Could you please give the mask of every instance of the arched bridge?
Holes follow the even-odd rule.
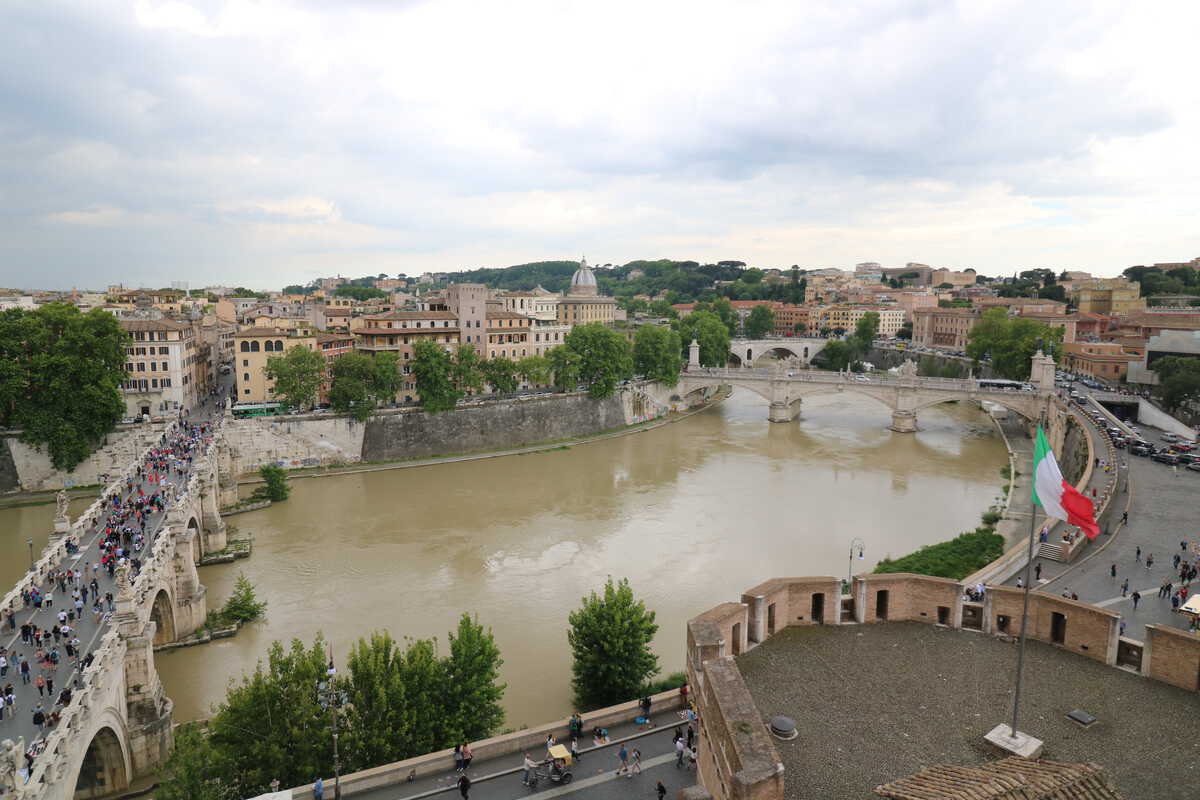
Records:
[[[828,344],[828,340],[823,338],[791,337],[776,337],[763,339],[753,339],[735,338],[730,341],[730,360],[737,364],[748,366],[753,365],[761,356],[771,353],[784,359],[793,359],[806,366]]]
[[[693,357],[675,390],[682,397],[710,387],[725,385],[745,388],[765,398],[769,404],[769,419],[773,422],[788,422],[796,417],[804,398],[829,394],[852,393],[870,397],[892,410],[892,431],[913,432],[917,430],[917,415],[921,410],[938,404],[965,399],[988,400],[1031,419],[1050,414],[1050,401],[1054,388],[1054,361],[1040,352],[1034,356],[1033,375],[1034,391],[996,389],[980,385],[977,380],[918,377],[913,363],[909,361],[898,376],[875,376],[807,370],[789,370],[784,364],[768,369],[736,369],[700,367],[693,351]]]
[[[100,594],[113,593],[113,611],[98,618],[87,612],[72,622],[82,656],[90,656],[90,663],[71,664],[65,655],[56,670],[56,690],[71,689],[70,700],[59,706],[52,697],[46,700],[46,714],[56,710],[59,717],[42,731],[30,724],[33,686],[22,686],[21,714],[0,720],[0,796],[7,800],[74,800],[115,795],[128,788],[134,779],[152,774],[168,756],[172,745],[172,704],[162,688],[154,663],[154,647],[189,635],[203,623],[207,614],[206,592],[196,573],[202,554],[226,548],[226,530],[219,513],[218,439],[211,435],[195,444],[190,461],[175,460],[174,485],[164,486],[166,509],[147,518],[146,543],[139,554],[143,566],[135,577],[128,566],[118,567],[112,580],[103,568],[96,573]],[[57,585],[55,575],[65,569],[81,571],[98,559],[107,510],[98,500],[72,523],[67,517],[63,494],[53,535],[40,560],[3,601],[4,622],[31,623],[47,630],[56,620],[52,617],[70,596]],[[137,471],[152,450],[171,440],[176,430],[171,425],[162,431],[148,431],[140,457],[107,487],[103,496],[127,496],[127,481],[139,486],[144,478]],[[41,609],[25,604],[23,594],[33,587],[59,595],[57,607]],[[18,639],[9,652],[24,652],[36,672],[33,648]],[[26,770],[27,754],[32,757],[32,767]]]

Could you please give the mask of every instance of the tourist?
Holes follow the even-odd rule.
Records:
[[[686,742],[688,749],[693,749],[695,742],[695,731],[693,726],[689,724],[687,729]]]
[[[1136,610],[1139,601],[1141,596],[1139,592],[1135,590],[1131,596],[1132,601],[1134,610]]]
[[[1129,586],[1129,581],[1127,577],[1122,583],[1120,589],[1121,587],[1121,594],[1124,598],[1127,594]]]
[[[548,753],[553,746],[557,743],[554,735],[551,733],[547,735],[545,745]]]
[[[581,759],[581,754],[579,750],[579,740],[576,738],[571,738],[570,743],[570,751],[574,760],[579,762]]]
[[[471,782],[470,778],[464,773],[458,778],[457,785],[461,795],[464,800],[467,800]]]
[[[686,681],[679,687],[680,708],[684,709],[688,708],[688,696],[689,688]]]
[[[570,718],[568,726],[570,738],[575,739],[582,737],[583,724],[583,720],[577,711]]]
[[[1141,561],[1141,547],[1137,545],[1135,553],[1135,562],[1140,563]]]
[[[1016,587],[1019,588],[1023,588],[1023,578],[1020,576],[1017,577]]]
[[[46,720],[46,716],[43,709],[42,703],[38,702],[32,714],[32,722],[38,728],[39,732],[44,732],[44,725]]]
[[[680,737],[675,741],[676,757],[676,767],[681,769],[684,765],[685,745],[684,739]]]
[[[633,763],[630,776],[628,777],[632,778],[632,773],[641,774],[642,770],[641,763],[641,754],[639,749],[633,749]]]
[[[1117,566],[1114,562],[1110,568],[1110,574],[1111,578],[1115,579],[1117,572]]]
[[[319,776],[314,783],[312,792],[314,800],[323,800],[323,780]]]
[[[667,792],[666,788],[663,784],[661,780],[657,781],[656,790],[658,800],[664,800]]]
[[[463,755],[461,749],[461,745],[456,744],[454,748],[453,758],[454,758],[456,772],[463,772]]]
[[[533,761],[529,752],[526,752],[524,756],[524,770],[522,782],[526,786],[530,785],[530,779],[536,768],[536,762]]]
[[[1035,564],[1035,580],[1040,581],[1040,577],[1042,569],[1042,566],[1040,562]]]
[[[1151,570],[1154,560],[1153,554],[1151,552],[1147,557],[1145,564],[1147,570]]]
[[[469,747],[469,744],[464,742],[462,746],[461,754],[462,764],[462,770],[465,772],[470,766],[473,756],[473,754]]]
[[[621,766],[616,773],[618,775],[625,774],[628,776],[629,769],[628,764],[628,752],[624,744],[622,744],[618,752],[618,756]]]

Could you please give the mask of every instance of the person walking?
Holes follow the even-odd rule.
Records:
[[[1115,579],[1117,572],[1117,566],[1114,562],[1110,568],[1110,574],[1111,578]]]
[[[1147,570],[1150,570],[1152,568],[1154,560],[1153,554],[1151,552],[1147,557],[1145,564]]]
[[[469,769],[471,762],[473,758],[473,754],[469,746],[470,744],[463,742],[461,754],[462,756],[462,769],[464,772]]]
[[[1141,561],[1141,547],[1137,545],[1135,553],[1135,562],[1140,563]]]
[[[1042,569],[1042,565],[1040,562],[1036,562],[1034,571],[1035,573],[1035,580],[1040,581],[1040,577]]]
[[[526,752],[524,756],[524,770],[522,782],[526,786],[530,785],[530,779],[536,769],[536,762],[533,761],[529,752]]]
[[[634,774],[641,774],[642,770],[641,763],[641,751],[635,748],[633,751],[633,762],[630,777]]]
[[[1139,601],[1141,596],[1139,592],[1135,590],[1131,596],[1132,601],[1134,610],[1136,610]]]
[[[661,780],[657,781],[656,790],[658,800],[664,800],[667,792],[667,790]]]
[[[676,758],[676,767],[681,769],[684,765],[685,745],[684,739],[681,737],[675,740]]]
[[[42,703],[38,702],[32,715],[32,721],[34,725],[38,727],[39,732],[44,732],[44,725],[46,720],[46,716],[43,709]]]
[[[1121,592],[1123,598],[1127,595],[1129,584],[1128,577],[1121,583]]]
[[[321,777],[318,777],[313,786],[313,800],[323,800],[324,796],[323,791],[323,781]]]
[[[629,777],[628,754],[626,747],[623,743],[618,751],[618,757],[621,765],[616,774],[619,775],[625,774]]]
[[[471,781],[468,775],[464,773],[459,778],[457,782],[457,786],[463,799],[467,800],[469,791],[471,785]]]
[[[455,771],[461,773],[463,770],[463,756],[460,744],[455,744],[453,756],[455,765]]]

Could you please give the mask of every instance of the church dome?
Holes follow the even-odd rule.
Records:
[[[596,278],[594,274],[587,264],[585,259],[581,259],[580,266],[571,279],[570,294],[575,295],[593,295],[597,294],[598,286]]]

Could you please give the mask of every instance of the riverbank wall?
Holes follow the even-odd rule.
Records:
[[[0,431],[0,495],[21,492],[53,491],[83,486],[97,486],[107,482],[103,476],[114,476],[124,471],[150,441],[158,438],[164,428],[164,424],[139,423],[118,426],[105,437],[101,446],[71,471],[58,470],[53,466],[48,450],[20,441],[21,431]]]
[[[383,410],[362,423],[348,416],[321,414],[225,421],[224,430],[228,462],[224,474],[245,475],[257,471],[263,464],[275,464],[290,469],[335,468],[365,463],[376,464],[519,448],[539,443],[566,441],[649,422],[688,407],[665,387],[653,381],[624,385],[608,398],[593,399],[584,392],[534,395],[462,404],[453,411],[436,414],[413,408]]]

